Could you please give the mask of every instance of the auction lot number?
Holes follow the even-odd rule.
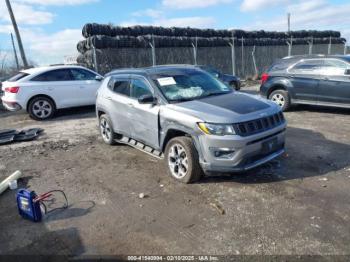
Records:
[[[218,261],[218,258],[214,256],[129,256],[127,257],[128,261]]]

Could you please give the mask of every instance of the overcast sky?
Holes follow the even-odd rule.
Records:
[[[340,30],[343,36],[350,41],[350,0],[344,0],[127,0],[11,0],[26,50],[30,59],[40,64],[62,63],[64,55],[73,55],[77,53],[76,48],[77,42],[82,39],[81,30],[84,24],[88,22],[109,23],[124,25],[147,24],[166,26],[186,26],[204,28],[233,28],[251,30],[275,30],[286,31],[287,26],[286,15],[289,11],[292,15],[292,30],[310,29],[321,30]],[[11,51],[11,44],[9,34],[12,29],[4,0],[0,1],[0,50]]]

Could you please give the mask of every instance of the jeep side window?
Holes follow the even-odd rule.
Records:
[[[133,79],[131,83],[131,97],[134,98],[139,99],[141,96],[146,95],[152,95],[152,93],[149,86],[145,81],[138,79]]]
[[[114,92],[118,94],[124,95],[129,97],[130,95],[130,84],[129,80],[125,79],[112,79],[110,83],[109,84],[109,88]]]

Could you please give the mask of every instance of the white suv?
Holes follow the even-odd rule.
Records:
[[[1,97],[3,104],[6,109],[11,111],[26,110],[34,120],[44,120],[52,117],[57,109],[89,105],[95,105],[96,93],[101,84],[102,76],[86,68],[79,66],[52,66],[48,67],[34,68],[21,71],[16,75],[5,82],[2,83],[3,96]]]

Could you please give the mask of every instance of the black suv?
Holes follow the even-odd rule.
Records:
[[[260,89],[260,94],[278,104],[283,110],[287,110],[292,104],[302,104],[321,105],[350,108],[350,56],[339,56],[309,55],[307,56],[297,56],[287,57],[278,61],[269,68],[267,72],[262,75],[262,83]]]
[[[237,91],[239,91],[241,87],[241,83],[240,78],[237,77],[233,75],[225,74],[224,74],[215,68],[211,66],[201,65],[197,66],[197,67],[207,72],[216,78],[220,79],[222,81],[233,88]]]

